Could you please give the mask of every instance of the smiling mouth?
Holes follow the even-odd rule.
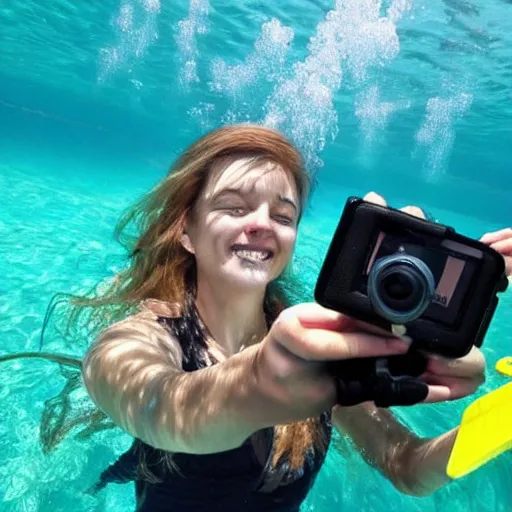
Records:
[[[233,253],[238,257],[245,260],[252,261],[264,261],[268,260],[273,257],[273,252],[270,250],[253,248],[245,246],[233,246],[232,249]]]

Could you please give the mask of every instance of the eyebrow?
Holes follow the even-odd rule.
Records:
[[[278,199],[282,202],[286,203],[290,205],[297,211],[298,209],[295,203],[290,199],[284,196],[278,195]]]
[[[217,200],[224,195],[233,194],[241,196],[247,195],[240,189],[234,188],[228,188],[220,191],[211,198],[212,202]],[[296,212],[298,211],[298,208],[294,201],[287,197],[286,196],[278,195],[279,201],[287,204],[293,207]]]

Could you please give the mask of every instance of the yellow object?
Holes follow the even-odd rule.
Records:
[[[447,467],[447,473],[450,478],[454,479],[462,477],[478,468],[507,450],[512,448],[512,381],[478,399],[467,407],[463,414],[461,423]]]
[[[512,377],[512,357],[504,357],[499,360],[496,364],[495,369],[500,373],[506,376]]]

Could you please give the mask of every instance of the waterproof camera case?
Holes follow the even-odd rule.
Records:
[[[406,335],[413,339],[413,348],[455,359],[466,355],[474,345],[481,345],[498,303],[498,293],[505,291],[508,285],[503,257],[485,244],[457,233],[453,228],[415,217],[399,210],[370,203],[356,197],[350,197],[347,201],[324,261],[315,287],[315,300],[321,305],[390,331],[393,324],[406,326]]]

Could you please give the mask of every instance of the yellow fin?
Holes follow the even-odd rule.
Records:
[[[453,479],[462,477],[471,472],[512,447],[512,381],[478,399],[467,407],[463,414],[461,423],[447,467],[447,475]]]
[[[495,368],[497,371],[503,375],[507,376],[512,377],[512,357],[508,356],[510,357],[504,357],[502,358],[496,363]]]

